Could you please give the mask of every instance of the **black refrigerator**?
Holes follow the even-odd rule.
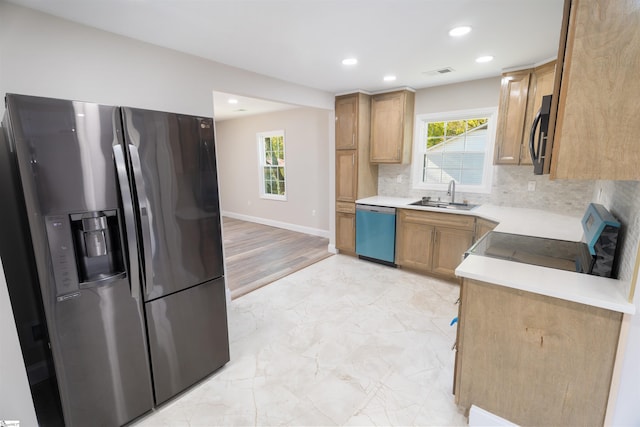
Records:
[[[58,395],[65,425],[124,425],[217,370],[229,360],[228,334],[213,121],[209,118],[81,102],[8,94],[3,128],[6,138],[2,159],[4,193],[15,196],[0,220],[5,234],[13,233],[14,238],[0,244],[15,321],[27,317],[19,312],[29,305],[32,324],[42,319],[37,329],[49,370],[51,387]],[[37,382],[44,376],[31,375],[25,351],[34,340],[33,329],[17,326],[39,422],[45,425],[46,411],[38,414]],[[18,251],[11,242],[17,237],[26,242]],[[25,296],[24,288],[33,287],[29,296]]]

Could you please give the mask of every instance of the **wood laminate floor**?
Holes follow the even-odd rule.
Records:
[[[231,298],[234,299],[308,266],[332,255],[327,251],[329,239],[227,217],[223,217],[223,238],[228,286],[231,292]]]

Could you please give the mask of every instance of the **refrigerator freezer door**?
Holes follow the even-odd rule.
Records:
[[[128,149],[134,184],[138,199],[138,215],[144,240],[142,244],[145,276],[145,300],[149,301],[205,282],[223,275],[222,248],[214,143],[213,123],[211,119],[160,112],[128,108],[122,108],[125,138]],[[145,237],[144,228],[150,229],[149,238]]]
[[[220,278],[147,303],[146,307],[149,329],[149,339],[156,398],[156,403],[159,404],[210,374],[229,361],[229,352],[227,328],[227,321],[224,280]]]
[[[31,238],[65,422],[68,426],[103,425],[123,425],[152,408],[153,398],[141,300],[132,297],[129,280],[131,273],[129,263],[123,263],[124,231],[117,187],[112,145],[117,144],[119,123],[117,109],[109,106],[8,94],[7,99],[8,124],[16,152]],[[109,229],[103,230],[106,247],[98,251],[85,251],[87,265],[106,271],[105,275],[109,280],[81,280],[78,273],[80,248],[83,219],[82,212],[101,212],[108,215],[103,222]]]
[[[142,317],[141,308],[135,299],[131,298],[126,278],[112,285],[81,291],[79,296],[59,301],[54,309],[57,335],[51,338],[58,341],[59,352],[64,369],[57,369],[58,381],[65,383],[65,423],[70,426],[107,425],[122,425],[150,410],[153,404],[147,355],[144,349],[144,337],[142,329],[133,325],[140,325]]]

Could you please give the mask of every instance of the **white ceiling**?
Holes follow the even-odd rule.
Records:
[[[556,56],[562,15],[563,0],[8,0],[14,3],[97,28],[302,85],[334,93],[362,90],[372,92],[407,86],[415,89],[499,75],[505,69],[535,64]],[[470,34],[454,39],[447,34],[450,28],[466,24],[474,28]],[[455,71],[445,75],[428,75],[427,72],[449,66]],[[340,63],[345,57],[357,57],[358,64],[349,68]],[[474,60],[481,55],[492,55],[495,59],[491,63],[479,64]],[[382,81],[386,74],[396,74],[397,80],[390,83]]]

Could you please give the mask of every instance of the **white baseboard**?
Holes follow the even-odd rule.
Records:
[[[518,427],[517,425],[506,420],[485,410],[474,405],[472,405],[470,410],[469,417],[469,426],[484,427]]]
[[[338,251],[335,246],[335,245],[330,243],[328,246],[328,252],[330,253],[337,254],[338,252]]]
[[[329,238],[329,231],[325,230],[302,226],[263,218],[230,212],[226,211],[222,211],[222,216],[261,224],[294,231],[325,238]]]

